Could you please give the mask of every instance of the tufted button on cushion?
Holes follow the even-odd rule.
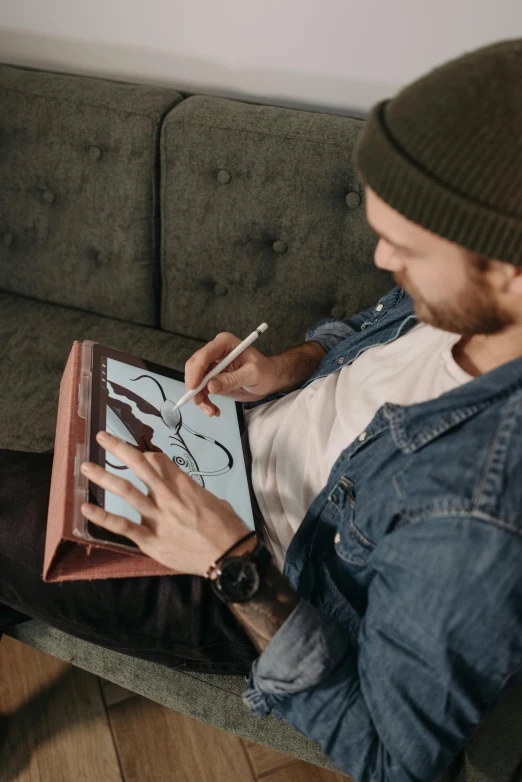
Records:
[[[9,247],[12,243],[14,238],[12,234],[10,233],[6,233],[3,237],[3,242],[5,246]]]
[[[217,283],[214,287],[214,293],[218,296],[223,296],[227,294],[228,290],[227,286]]]
[[[97,258],[98,262],[105,265],[109,264],[110,260],[110,255],[107,253],[101,250],[100,249],[97,253]]]
[[[334,306],[331,310],[331,316],[335,318],[340,320],[343,319],[344,315],[345,315],[345,311],[344,307],[340,306]]]
[[[220,169],[217,175],[217,179],[220,184],[228,184],[231,180],[231,174],[228,170],[224,169]]]
[[[358,193],[354,191],[350,191],[346,196],[345,200],[348,207],[352,209],[356,208],[360,205],[361,201],[361,197]]]
[[[42,198],[45,203],[49,204],[53,203],[55,199],[55,195],[49,190],[44,190],[42,194]]]
[[[288,248],[287,244],[283,241],[281,240],[276,240],[273,244],[273,251],[279,254],[285,254]]]
[[[98,160],[100,159],[102,155],[102,151],[98,146],[94,145],[90,146],[88,151],[89,155],[89,157],[93,160]]]

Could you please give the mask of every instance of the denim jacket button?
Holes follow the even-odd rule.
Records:
[[[344,357],[339,357],[337,360],[338,363],[341,364],[344,362]]]
[[[337,532],[334,538],[334,543],[337,544],[340,542],[341,538],[341,534],[338,532]]]
[[[365,440],[367,436],[367,432],[365,431],[360,435],[359,435],[358,439],[359,441],[363,441]]]
[[[381,303],[376,306],[375,311],[380,311],[382,310],[384,305]]]

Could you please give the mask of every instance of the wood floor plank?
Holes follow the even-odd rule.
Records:
[[[106,706],[109,707],[123,701],[135,696],[137,694],[123,687],[108,680],[98,677],[102,691]]]
[[[0,643],[0,730],[0,782],[70,782],[75,779],[84,782],[123,782],[97,677],[4,635]]]
[[[160,705],[140,696],[113,705],[108,711],[109,719],[125,782],[144,782],[149,779],[158,782],[192,782],[196,779],[200,782],[254,782],[254,777],[240,738]]]
[[[223,782],[253,782],[257,779],[269,782],[349,782],[349,777],[334,773],[240,738],[173,711],[5,636],[0,643],[0,782],[100,782],[173,782]],[[104,700],[109,703],[108,723]]]
[[[279,752],[242,738],[243,743],[250,758],[255,773],[257,777],[268,773],[283,766],[299,762],[293,757]]]
[[[318,766],[300,761],[296,763],[279,769],[262,777],[263,782],[353,782],[350,777],[340,773],[336,773]]]

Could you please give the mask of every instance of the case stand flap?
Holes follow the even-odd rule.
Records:
[[[60,384],[60,389],[48,512],[43,571],[43,581],[56,581],[137,576],[172,575],[180,572],[169,569],[142,553],[123,552],[109,544],[87,542],[74,534],[73,525],[76,506],[81,499],[78,487],[79,468],[78,457],[86,441],[86,419],[78,415],[79,405],[81,410],[85,385],[80,382],[83,342],[74,341]]]

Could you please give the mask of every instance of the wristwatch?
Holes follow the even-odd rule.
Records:
[[[259,589],[271,558],[271,554],[267,547],[259,540],[254,549],[237,556],[225,557],[217,569],[217,578],[211,580],[212,587],[216,594],[226,603],[237,603],[249,601]]]

